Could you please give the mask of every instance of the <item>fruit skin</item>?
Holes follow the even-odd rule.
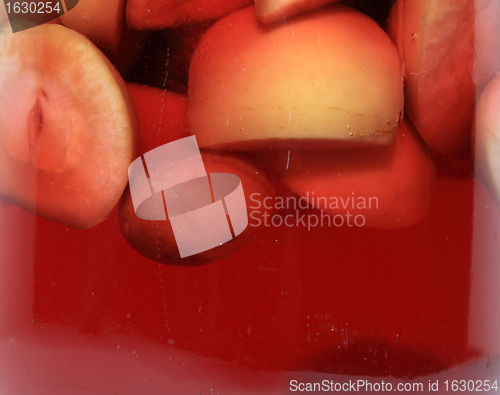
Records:
[[[269,23],[273,23],[293,16],[299,14],[316,9],[318,9],[327,4],[340,1],[341,0],[255,0],[255,10],[257,18],[260,22],[268,24]]]
[[[127,74],[139,55],[140,50],[147,36],[143,33],[133,31],[127,28],[125,20],[125,0],[110,0],[106,1],[96,0],[80,0],[76,7],[69,12],[61,16],[60,19],[63,25],[82,34],[88,38],[103,51],[108,58],[119,71],[123,75]]]
[[[500,106],[500,72],[496,77],[487,84],[480,97],[477,105],[473,145],[475,147],[476,169],[480,178],[481,178],[492,194],[496,202],[500,205],[500,114],[499,110]]]
[[[158,1],[152,0],[127,0],[126,18],[129,28],[140,30],[158,30],[164,28],[195,23],[205,22],[217,19],[231,12],[251,4],[252,0],[183,0],[185,1],[171,0]]]
[[[62,24],[84,35],[97,45],[107,50],[117,51],[124,26],[124,20],[125,0],[109,0],[105,2],[97,0],[80,0],[76,7],[68,13],[60,17]]]
[[[119,200],[128,180],[127,169],[135,155],[137,132],[137,122],[134,108],[124,82],[118,73],[100,51],[85,37],[60,25],[46,24],[13,34],[5,29],[0,34],[0,85],[3,95],[0,118],[0,195],[16,204],[45,218],[70,226],[83,229],[90,228],[103,221]]]
[[[433,0],[417,1],[397,0],[392,9],[388,27],[389,33],[395,42],[405,69],[405,110],[416,129],[428,145],[441,155],[455,154],[467,149],[474,111],[475,101],[475,88],[472,77],[474,58],[474,2],[469,0]]]
[[[282,158],[270,165],[280,173],[283,183],[296,193],[309,201],[312,206],[320,204],[318,208],[326,214],[333,216],[340,214],[345,217],[349,212],[352,216],[361,215],[366,219],[362,227],[385,229],[395,229],[411,226],[422,220],[427,214],[436,179],[436,168],[426,146],[411,128],[407,121],[403,119],[394,145],[386,147],[346,151],[296,152],[286,153],[287,159]],[[344,208],[341,200],[336,208],[325,204],[320,198],[343,198],[345,203],[349,197],[356,200],[356,207],[351,207],[352,199]],[[365,199],[364,204],[358,198]],[[358,207],[358,201],[362,206]]]
[[[258,24],[253,7],[238,11],[216,22],[201,39],[191,60],[188,91],[188,126],[202,147],[251,149],[263,142],[264,146],[289,144],[303,146],[310,144],[316,148],[328,146],[347,147],[366,145],[386,145],[393,141],[403,108],[403,80],[397,51],[387,35],[373,20],[358,12],[342,6],[333,6],[291,20],[286,23],[267,28]]]
[[[169,220],[153,221],[140,219],[135,213],[128,187],[122,198],[119,210],[120,228],[123,235],[132,248],[145,257],[168,265],[194,266],[203,264],[230,256],[253,238],[258,230],[254,227],[248,226],[240,235],[216,248],[194,255],[183,258],[180,257],[171,224]],[[205,151],[202,155],[207,173],[228,173],[235,174],[241,178],[247,206],[251,195],[261,200],[269,196],[275,196],[274,188],[263,173],[257,168],[238,158],[227,154],[210,151]]]

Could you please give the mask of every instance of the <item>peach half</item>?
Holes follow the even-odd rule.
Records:
[[[7,12],[3,0],[0,0],[0,28],[2,28],[5,24],[9,22],[9,20]]]
[[[500,73],[496,77],[487,84],[479,99],[476,114],[474,140],[475,138],[475,151],[476,169],[480,178],[482,179],[492,193],[498,205],[500,205],[500,100]]]
[[[128,73],[138,57],[141,48],[147,37],[143,32],[138,32],[130,30],[126,25],[125,16],[125,0],[110,0],[106,1],[98,0],[79,0],[78,4],[67,13],[61,16],[60,19],[63,25],[82,34],[91,40],[95,45],[99,47],[116,68],[124,75]]]
[[[153,0],[127,0],[126,17],[128,26],[133,29],[142,30],[156,30],[164,28],[210,21],[215,20],[233,11],[252,4],[252,0],[167,0],[160,1]]]
[[[101,48],[117,52],[125,21],[125,0],[110,0],[106,1],[94,0],[80,0],[74,9],[60,17],[63,25],[72,29],[84,35]]]
[[[181,258],[170,219],[162,220],[147,220],[139,218],[135,211],[130,191],[128,187],[121,200],[119,213],[121,231],[130,246],[140,254],[150,259],[167,264],[190,266],[202,264],[231,255],[248,242],[257,232],[254,226],[248,226],[242,234],[216,248],[197,254]],[[186,125],[186,101],[185,96],[157,88],[128,83],[128,88],[134,101],[138,116],[140,152],[144,154],[158,147],[189,136]],[[246,202],[257,200],[262,205],[262,200],[275,194],[275,190],[265,174],[257,167],[242,158],[222,152],[207,151],[202,152],[203,164],[207,173],[228,173],[237,175],[241,180]],[[181,196],[180,201],[194,202],[192,195],[205,194],[204,183],[200,184],[195,183],[189,193],[179,189],[177,196]],[[257,214],[257,219],[261,220],[266,211]],[[174,174],[187,170],[178,168]]]
[[[137,122],[133,105],[123,80],[99,50],[85,37],[60,25],[46,24],[13,34],[6,28],[0,34],[0,88],[3,96],[0,112],[0,196],[45,218],[78,228],[89,228],[104,220],[118,201],[128,182],[128,167],[134,157]]]
[[[403,81],[398,54],[388,35],[369,17],[352,9],[336,5],[291,19],[285,23],[266,27],[259,24],[253,7],[238,11],[216,22],[201,39],[192,57],[189,74],[187,119],[190,132],[196,135],[200,146],[252,149],[267,144],[298,144],[302,147],[310,145],[320,149],[326,146],[347,147],[366,145],[386,145],[393,142],[403,108]]]
[[[181,258],[170,220],[145,220],[138,217],[135,212],[130,191],[128,187],[122,198],[119,211],[120,224],[121,232],[131,247],[144,257],[166,264],[185,266],[195,266],[224,258],[233,254],[252,240],[259,232],[258,228],[250,225],[240,234],[231,240],[215,248],[193,255]],[[237,175],[241,181],[247,205],[251,199],[262,207],[264,199],[275,196],[275,190],[265,174],[256,167],[246,161],[234,156],[214,151],[205,151],[202,155],[205,168],[208,173],[228,173]],[[266,209],[259,213],[255,219],[262,221],[263,215],[269,215],[270,211]],[[189,199],[189,196],[185,196],[181,199]]]
[[[280,172],[282,181],[299,196],[308,201],[310,205],[333,217],[334,222],[337,215],[347,219],[351,215],[351,225],[383,229],[396,229],[414,225],[424,218],[429,208],[436,177],[436,168],[428,149],[405,119],[399,129],[395,143],[391,146],[350,150],[324,151],[315,153],[304,151],[290,152],[277,163],[275,158],[273,168]]]
[[[455,154],[467,148],[473,118],[475,101],[475,88],[473,82],[474,44],[474,0],[397,0],[392,10],[389,25],[390,34],[396,42],[405,71],[405,94],[406,112],[418,132],[429,146],[438,153],[444,155]]]
[[[500,12],[500,2],[496,0],[475,0],[475,50],[474,73],[474,80],[478,94],[498,71],[500,72]]]

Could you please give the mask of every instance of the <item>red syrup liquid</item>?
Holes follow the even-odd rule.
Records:
[[[482,355],[482,351],[470,344],[470,317],[473,223],[473,179],[440,174],[429,214],[419,225],[397,230],[377,230],[361,228],[263,228],[247,246],[228,258],[202,266],[183,267],[160,264],[142,257],[128,245],[120,234],[116,209],[109,219],[92,230],[78,231],[28,214],[13,206],[1,207],[2,239],[2,271],[1,338],[40,342],[48,336],[48,345],[65,337],[59,333],[72,333],[71,347],[77,351],[105,339],[128,338],[130,349],[147,339],[159,350],[170,349],[180,350],[235,367],[259,371],[308,371],[332,374],[410,378],[436,373]],[[67,375],[74,374],[79,365],[68,360],[53,361]]]

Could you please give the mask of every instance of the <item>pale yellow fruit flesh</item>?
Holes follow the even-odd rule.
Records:
[[[2,93],[0,113],[0,196],[49,219],[80,228],[89,228],[104,220],[117,202],[127,183],[127,169],[134,156],[136,125],[135,114],[123,81],[105,58],[89,40],[75,32],[58,25],[43,25],[13,34],[5,28],[0,35],[0,89]]]
[[[308,140],[325,140],[326,143],[341,147],[356,145],[384,145],[393,142],[403,108],[403,81],[398,54],[390,39],[375,22],[362,14],[347,8],[333,6],[270,28],[259,26],[252,8],[241,10],[217,22],[203,37],[192,58],[189,77],[187,121],[191,132],[197,136],[199,144],[206,147],[223,146],[238,148],[243,143],[277,140],[293,140],[303,145]]]

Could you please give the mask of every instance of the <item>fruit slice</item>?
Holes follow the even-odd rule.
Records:
[[[258,228],[250,225],[239,235],[227,242],[215,248],[181,259],[170,220],[145,220],[138,217],[135,213],[129,188],[126,190],[120,205],[120,226],[122,233],[132,248],[147,258],[166,264],[189,266],[197,265],[220,259],[233,254],[255,236]],[[264,174],[256,168],[245,161],[233,156],[216,152],[203,152],[202,156],[207,173],[228,173],[237,175],[241,181],[247,204],[252,200],[255,204],[259,203],[262,208],[264,199],[274,196],[274,189]],[[253,214],[253,221],[262,221],[262,217],[269,214],[269,210],[264,209]]]
[[[188,266],[205,263],[231,255],[256,234],[255,222],[259,220],[270,211],[265,209],[253,214],[252,222],[242,234],[219,247],[181,259],[170,220],[145,220],[138,217],[135,212],[129,188],[122,197],[120,208],[120,224],[123,235],[132,247],[145,257],[164,263]],[[127,84],[138,113],[141,154],[163,145],[189,136],[186,125],[186,98],[182,95],[154,88],[132,84]],[[205,170],[209,173],[226,173],[235,174],[240,178],[247,203],[253,193],[251,201],[263,207],[262,200],[275,194],[274,188],[263,173],[257,168],[243,160],[234,156],[216,152],[202,152]],[[199,184],[195,183],[191,188],[200,188],[196,196],[204,192],[205,183]],[[187,194],[181,201],[191,200]],[[174,174],[179,177],[179,167]]]
[[[389,24],[389,31],[397,45],[405,70],[406,81],[405,86],[406,111],[415,128],[431,148],[443,155],[455,154],[468,146],[468,138],[472,123],[475,101],[475,90],[472,78],[474,55],[474,2],[469,0],[431,0],[419,1],[397,0],[393,8]]]
[[[258,20],[264,23],[272,23],[301,13],[319,8],[329,3],[336,2],[340,0],[255,0],[255,11]]]
[[[140,150],[144,153],[169,142],[189,136],[186,121],[186,111],[187,101],[184,95],[179,94],[156,88],[129,83],[127,86],[133,100],[137,113],[139,126]]]
[[[8,14],[7,14],[4,2],[3,0],[0,0],[0,29],[3,28],[4,25],[9,22]]]
[[[88,38],[103,51],[113,64],[119,69],[122,74],[127,72],[136,60],[145,38],[144,34],[132,31],[127,28],[125,21],[125,0],[111,0],[107,1],[93,0],[80,0],[77,6],[69,12],[65,14],[60,18],[63,25],[84,35]]]
[[[79,32],[84,35],[97,45],[103,49],[114,51],[118,50],[120,40],[125,20],[125,0],[110,0],[106,1],[92,0],[80,0],[75,8],[61,17],[61,21],[63,25]]]
[[[355,226],[387,229],[407,227],[420,221],[427,213],[436,176],[436,170],[427,148],[406,122],[402,121],[395,144],[387,147],[346,151],[334,151],[312,152],[302,151],[287,153],[286,158],[282,157],[280,163],[274,164],[274,168],[281,173],[282,181],[299,195],[308,201],[310,205],[333,217],[332,221],[338,226],[343,220],[343,226]]]
[[[269,29],[259,26],[253,6],[236,12],[216,22],[201,39],[191,60],[188,91],[188,125],[191,133],[196,135],[201,147],[253,148],[271,144],[278,145],[292,144],[322,148],[326,146],[347,147],[366,145],[386,145],[393,141],[403,107],[403,83],[397,51],[388,36],[375,22],[363,14],[345,7],[334,6],[290,20]]]
[[[492,77],[498,72],[500,72],[500,44],[499,40],[500,34],[500,3],[496,0],[475,0],[475,40],[474,79],[478,92],[482,90]]]
[[[480,176],[493,194],[498,204],[500,204],[500,114],[499,110],[500,106],[500,74],[498,74],[486,87],[480,97],[477,107],[475,129],[475,148],[476,168]]]
[[[134,156],[134,140],[136,136],[136,124],[135,111],[123,80],[99,50],[85,37],[60,25],[49,24],[12,34],[5,28],[0,35],[0,87],[4,99],[0,111],[0,195],[46,218],[71,226],[89,228],[104,220],[119,199],[127,183],[127,169]]]
[[[157,30],[163,28],[215,20],[231,12],[251,4],[252,0],[186,0],[182,1],[176,0],[166,0],[162,1],[148,0],[128,0],[126,13],[127,23],[130,28],[141,30]]]

